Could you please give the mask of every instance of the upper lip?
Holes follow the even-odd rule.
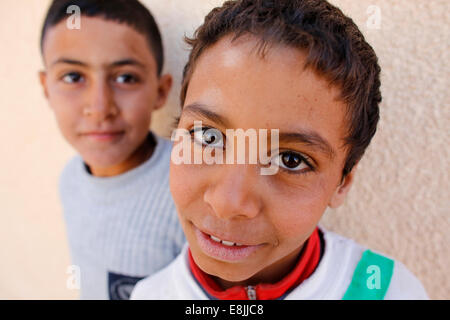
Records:
[[[235,237],[231,236],[223,235],[219,233],[213,232],[208,231],[208,230],[196,227],[198,229],[202,232],[210,236],[213,236],[220,239],[221,240],[236,243],[243,244],[241,245],[254,246],[259,245],[262,243],[253,244],[248,241],[240,239],[236,239]]]

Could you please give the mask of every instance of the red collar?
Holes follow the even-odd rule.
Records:
[[[269,300],[276,299],[285,294],[288,290],[297,286],[311,275],[319,263],[320,257],[320,241],[317,227],[307,241],[300,257],[294,269],[280,281],[274,284],[259,284],[253,287],[249,287],[237,286],[224,290],[216,283],[212,277],[204,272],[197,266],[192,257],[190,249],[189,250],[189,266],[195,278],[198,282],[209,295],[215,298],[223,300],[248,300],[251,292],[256,293],[256,298],[260,300]]]

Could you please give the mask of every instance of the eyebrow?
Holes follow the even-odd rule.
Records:
[[[290,143],[288,142],[295,143],[301,143],[312,147],[320,151],[325,154],[328,158],[332,159],[335,157],[336,153],[328,141],[316,132],[312,131],[300,131],[296,132],[292,132],[284,133],[280,132],[279,137],[279,142]]]
[[[183,108],[183,113],[188,112],[186,113],[191,113],[191,114],[206,118],[224,127],[229,127],[229,121],[224,117],[216,113],[205,108],[207,106],[206,105],[199,103],[193,103]]]
[[[299,130],[295,132],[279,132],[279,142],[288,143],[300,143],[304,145],[307,145],[325,154],[328,158],[332,159],[336,156],[336,152],[328,141],[324,138],[318,133],[314,131]],[[206,105],[199,103],[193,103],[183,108],[183,112],[186,112],[206,118],[225,127],[228,127],[229,121],[224,117],[210,110],[205,109]]]
[[[130,58],[126,59],[123,59],[112,63],[110,66],[114,67],[130,65],[136,66],[141,68],[145,69],[145,65],[137,60]]]
[[[122,66],[131,65],[139,67],[143,69],[145,69],[145,65],[137,60],[135,59],[129,58],[125,58],[127,59],[122,59],[114,62],[109,65],[108,67],[118,67]],[[66,58],[59,58],[51,64],[51,66],[62,63],[63,64],[68,64],[86,67],[90,66],[87,63],[77,60]]]
[[[66,58],[60,58],[53,62],[52,62],[50,66],[53,66],[57,64],[69,64],[83,66],[87,66],[87,64],[80,61]]]

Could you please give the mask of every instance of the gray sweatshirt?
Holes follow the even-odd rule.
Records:
[[[81,289],[81,299],[127,299],[137,281],[161,269],[172,261],[181,250],[185,241],[184,234],[178,221],[175,206],[169,190],[169,168],[172,142],[154,135],[157,144],[151,158],[136,168],[114,177],[95,177],[90,174],[80,156],[75,156],[65,167],[60,179],[60,195],[63,207],[70,250],[74,270],[79,270]]]

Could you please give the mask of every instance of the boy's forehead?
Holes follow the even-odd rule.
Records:
[[[197,63],[188,90],[191,94],[187,98],[192,101],[192,93],[207,101],[213,102],[232,103],[244,107],[257,109],[261,112],[265,111],[274,113],[282,111],[301,112],[306,110],[310,118],[316,112],[325,118],[330,112],[334,112],[345,108],[345,104],[338,99],[340,92],[338,88],[331,86],[325,78],[320,76],[310,68],[304,69],[306,57],[300,50],[284,47],[273,47],[267,51],[264,57],[255,51],[255,44],[248,41],[230,43],[229,39],[223,39],[214,46],[206,50]]]
[[[281,63],[288,62],[290,69],[293,63],[302,67],[306,61],[304,53],[300,50],[271,42],[265,42],[264,44],[260,37],[252,35],[242,35],[236,38],[232,33],[220,39],[216,44],[212,46],[215,50],[215,59],[219,58],[224,65],[231,67],[241,61],[245,58],[253,60],[256,58],[263,60],[267,60],[274,59]]]
[[[189,85],[185,105],[199,103],[224,117],[231,126],[245,129],[252,128],[256,129],[263,128],[292,132],[301,129],[309,131],[319,131],[330,138],[336,148],[342,145],[341,140],[345,134],[344,116],[345,112],[345,104],[337,99],[341,90],[329,85],[328,81],[309,68],[304,68],[306,57],[300,50],[281,46],[271,46],[263,57],[257,50],[258,46],[258,39],[244,39],[231,42],[231,37],[224,38],[204,52],[197,62]]]
[[[147,40],[143,35],[127,24],[104,19],[100,17],[91,17],[81,16],[81,22],[80,29],[72,29],[68,28],[65,19],[48,30],[45,36],[43,49],[44,59],[47,64],[61,57],[69,58],[77,60],[81,60],[94,65],[99,64],[107,64],[125,58],[134,58],[146,64],[156,64],[156,62]]]

